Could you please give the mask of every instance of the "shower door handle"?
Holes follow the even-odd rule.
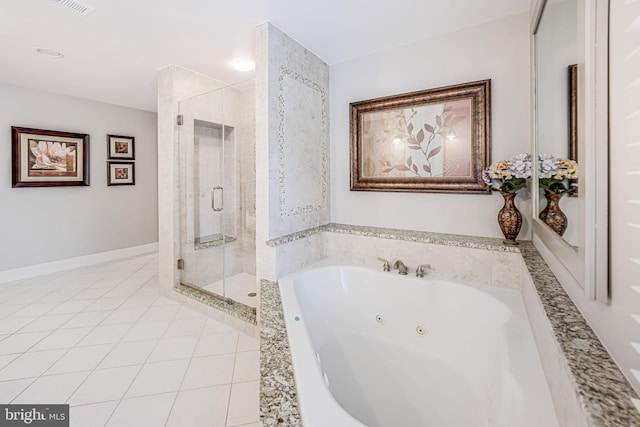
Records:
[[[211,207],[214,211],[218,212],[223,210],[224,202],[224,192],[223,187],[219,186],[217,186],[212,188],[211,193]],[[216,191],[220,191],[220,207],[216,207]]]

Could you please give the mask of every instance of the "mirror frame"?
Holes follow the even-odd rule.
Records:
[[[532,228],[532,241],[559,280],[571,296],[580,291],[590,300],[608,303],[609,274],[608,247],[608,30],[609,0],[578,0],[578,149],[580,173],[579,210],[579,245],[577,251],[568,245],[565,241],[538,218],[539,206],[539,197],[533,197]],[[531,53],[531,135],[533,160],[537,161],[538,152],[537,147],[536,46],[535,36],[547,0],[531,0],[530,17]],[[539,195],[537,163],[532,169],[532,194]]]

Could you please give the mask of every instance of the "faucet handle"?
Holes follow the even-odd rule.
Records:
[[[381,261],[384,263],[383,266],[383,271],[387,272],[391,269],[389,261],[380,257],[376,258],[380,261]]]
[[[431,269],[431,266],[428,264],[421,264],[423,265],[419,265],[416,269],[416,277],[424,277],[425,271],[423,270],[430,269]]]

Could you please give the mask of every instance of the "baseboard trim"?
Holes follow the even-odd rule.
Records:
[[[5,283],[57,272],[116,260],[158,251],[158,242],[154,243],[97,253],[89,255],[61,260],[47,263],[39,264],[7,270],[0,271],[0,283]]]

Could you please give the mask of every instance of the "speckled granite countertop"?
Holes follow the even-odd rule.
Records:
[[[640,427],[640,415],[630,399],[638,397],[531,242],[521,242],[519,247],[503,246],[500,239],[495,239],[401,230],[396,230],[335,224],[323,226],[270,241],[269,245],[278,246],[323,231],[352,234],[499,251],[520,252],[522,255],[552,328],[559,346],[562,350],[568,367],[573,376],[579,398],[590,418],[590,425],[597,427]],[[297,404],[294,378],[278,286],[275,282],[261,281],[261,390],[260,395],[261,419],[264,426],[301,426]]]

